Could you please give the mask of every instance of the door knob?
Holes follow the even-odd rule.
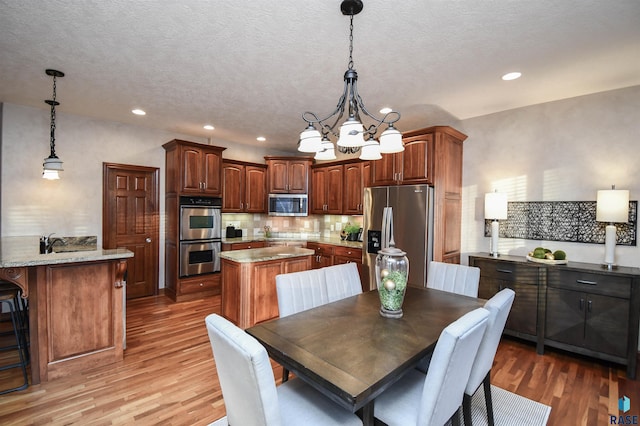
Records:
[[[151,243],[152,241],[152,239],[148,237],[147,237],[145,241],[148,243]]]

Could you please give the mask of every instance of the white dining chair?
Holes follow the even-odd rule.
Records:
[[[430,261],[427,273],[427,288],[431,288],[455,293],[473,297],[477,297],[480,277],[480,269],[477,267],[439,262],[435,261]]]
[[[356,263],[351,262],[349,263],[335,265],[322,268],[325,275],[325,280],[328,294],[329,302],[336,301],[362,293],[362,287],[359,272]]]
[[[485,330],[489,313],[485,308],[479,308],[466,314],[445,328],[442,332],[435,347],[427,375],[413,369],[375,399],[374,408],[374,416],[389,426],[426,425],[441,426],[451,418],[455,425],[459,422],[458,413],[474,359]]]
[[[276,275],[276,290],[278,302],[279,316],[284,317],[318,306],[325,304],[329,302],[329,297],[325,277],[325,272],[321,269],[313,269],[311,270]]]
[[[254,338],[224,318],[216,314],[211,314],[206,317],[205,321],[212,349],[227,415],[227,423],[232,426],[244,426],[317,425],[321,426],[332,425],[362,425],[362,422],[356,415],[337,405],[299,379],[293,379],[277,387],[275,385],[272,368],[265,348]]]
[[[473,395],[479,388],[481,384],[484,384],[484,391],[488,422],[488,426],[494,426],[494,420],[491,393],[490,374],[497,349],[512,305],[515,297],[515,292],[510,289],[506,288],[499,292],[486,302],[484,307],[490,312],[489,318],[487,322],[487,327],[480,345],[474,362],[471,371],[463,399],[463,411],[465,426],[471,426],[472,422],[471,413],[471,400]]]

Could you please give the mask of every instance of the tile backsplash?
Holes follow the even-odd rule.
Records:
[[[304,217],[293,217],[271,216],[264,214],[250,214],[222,213],[222,222],[223,235],[227,226],[233,226],[237,229],[242,229],[243,237],[265,237],[265,226],[270,227],[271,237],[280,238],[339,238],[341,231],[347,223],[357,224],[362,228],[363,216],[331,215],[311,215]]]

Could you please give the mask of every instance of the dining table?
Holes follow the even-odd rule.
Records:
[[[443,329],[465,314],[484,305],[485,300],[428,288],[407,287],[401,318],[387,318],[380,315],[380,300],[376,290],[360,294],[291,315],[258,324],[245,330],[264,346],[272,359],[338,404],[361,416],[365,426],[374,425],[374,399],[392,385],[433,351]]]

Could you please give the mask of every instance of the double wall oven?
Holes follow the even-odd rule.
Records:
[[[185,277],[216,272],[220,272],[221,230],[221,208],[222,202],[221,198],[189,197],[182,196],[180,200],[180,210],[179,273],[180,277]]]

